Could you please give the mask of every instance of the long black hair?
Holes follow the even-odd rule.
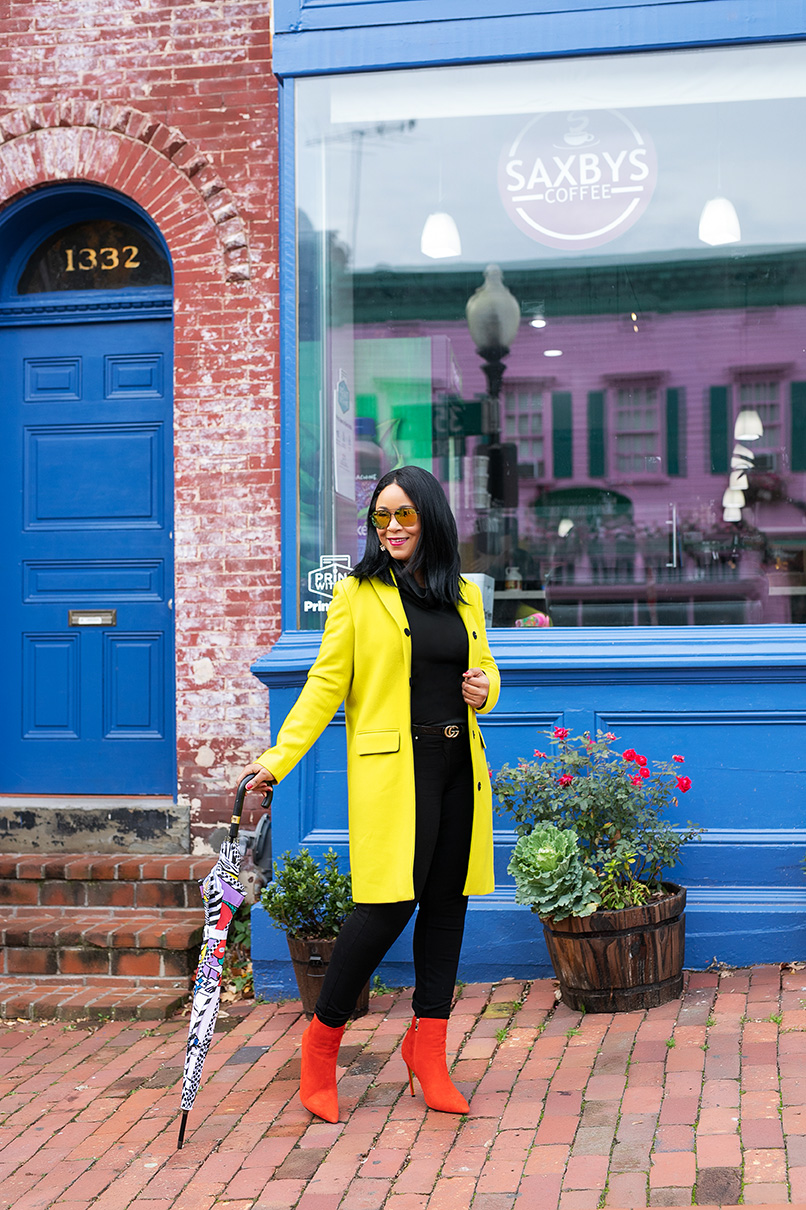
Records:
[[[440,604],[454,604],[461,599],[460,582],[460,561],[456,522],[441,484],[431,473],[417,466],[410,465],[398,468],[385,474],[377,483],[368,508],[367,541],[363,557],[351,573],[360,580],[376,577],[386,584],[393,584],[392,572],[395,562],[381,544],[378,535],[369,518],[375,508],[379,494],[390,484],[397,484],[408,496],[418,511],[421,524],[421,533],[414,553],[406,565],[407,574],[421,571],[427,595]]]

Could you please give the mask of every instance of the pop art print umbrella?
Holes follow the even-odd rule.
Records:
[[[205,914],[205,925],[199,962],[192,997],[189,1031],[182,1086],[181,1103],[182,1116],[176,1148],[182,1149],[188,1114],[194,1103],[200,1084],[203,1065],[212,1040],[220,1003],[222,972],[229,926],[238,908],[245,898],[245,891],[239,880],[241,853],[237,839],[246,788],[254,775],[249,775],[242,780],[238,788],[228,837],[222,842],[218,861],[200,885]],[[267,808],[271,800],[270,787],[262,805]]]

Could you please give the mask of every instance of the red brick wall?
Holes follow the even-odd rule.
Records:
[[[202,848],[211,828],[228,817],[234,773],[267,745],[266,694],[248,671],[254,656],[270,647],[279,632],[279,481],[276,88],[270,69],[269,0],[11,0],[0,7],[0,206],[47,182],[81,179],[113,187],[139,203],[161,229],[172,254],[176,284],[175,375],[177,703],[179,791],[191,804],[195,848]]]

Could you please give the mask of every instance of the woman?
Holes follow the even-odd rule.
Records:
[[[449,1079],[445,1052],[446,1034],[458,964],[468,895],[493,891],[492,813],[490,781],[476,713],[493,709],[501,682],[487,642],[479,589],[461,578],[456,525],[440,483],[426,470],[409,465],[382,476],[372,496],[366,552],[353,573],[335,587],[318,657],[274,744],[240,775],[254,774],[250,789],[281,780],[308,751],[344,700],[347,732],[350,854],[355,908],[339,934],[313,1018],[302,1039],[301,1098],[308,1110],[331,1122],[337,1121],[336,1060],[340,1039],[360,991],[418,906],[413,942],[415,971],[414,1018],[402,1046],[412,1093],[415,1073],[429,1107],[458,1114],[469,1111],[467,1102]]]

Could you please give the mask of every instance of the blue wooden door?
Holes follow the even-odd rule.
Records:
[[[0,564],[0,659],[5,687],[0,699],[0,792],[19,794],[174,794],[175,770],[172,584],[172,328],[170,319],[129,320],[21,326],[0,330],[3,400],[0,423],[0,513],[6,548]]]

